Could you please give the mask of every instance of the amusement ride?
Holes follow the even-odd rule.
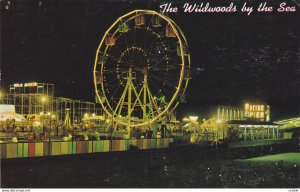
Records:
[[[150,10],[135,10],[120,17],[108,28],[103,37],[97,50],[96,55],[93,73],[94,77],[94,83],[96,95],[100,103],[110,120],[107,129],[113,131],[120,127],[126,130],[129,136],[132,128],[139,128],[151,130],[155,133],[158,123],[167,122],[169,114],[173,113],[178,104],[185,101],[185,94],[190,78],[190,55],[186,39],[182,31],[176,23],[168,17],[160,13]]]

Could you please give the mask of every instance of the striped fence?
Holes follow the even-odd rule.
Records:
[[[51,142],[23,143],[4,143],[0,144],[0,159],[13,158],[19,158],[36,157],[45,156],[66,155],[88,153],[94,153],[116,151],[126,151],[131,149],[131,146],[141,150],[145,149],[168,148],[170,143],[174,142],[174,138],[164,138],[160,139],[143,139],[121,140],[109,140],[87,141],[71,141],[63,142],[65,141]]]

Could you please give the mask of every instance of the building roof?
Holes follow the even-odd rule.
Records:
[[[278,125],[278,124],[271,122],[265,122],[250,120],[230,120],[232,121],[227,121],[226,124],[237,124],[252,125]]]

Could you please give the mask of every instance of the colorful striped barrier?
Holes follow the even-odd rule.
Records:
[[[28,156],[30,157],[34,157],[35,155],[35,143],[29,143],[28,146]]]
[[[164,148],[168,148],[170,143],[170,139],[166,138],[165,140],[164,138]]]
[[[72,154],[76,154],[77,143],[78,142],[74,141],[72,143]]]
[[[51,145],[51,151],[50,155],[54,155],[53,156],[57,155],[61,155],[61,143],[63,142],[52,142]]]
[[[85,153],[93,153],[93,141],[77,141],[76,144],[76,154]]]
[[[157,146],[156,144],[157,148],[164,148],[164,139],[157,139],[156,142]]]
[[[150,139],[150,146],[151,144],[150,148],[155,149],[153,148],[157,148],[157,143],[156,139]]]
[[[51,146],[50,148],[51,144],[50,142],[44,142],[43,144],[44,156],[48,156],[52,154],[50,154]]]
[[[61,149],[61,155],[73,154],[73,142],[61,142],[61,147],[60,145]]]
[[[35,143],[35,156],[44,156],[44,143]],[[45,154],[46,157],[48,154]]]
[[[88,141],[88,153],[93,153],[94,152],[93,147],[93,141]]]
[[[130,150],[130,147],[137,147],[137,139],[132,139],[128,141],[128,147]]]
[[[143,144],[142,149],[150,149],[151,147],[151,139],[143,139],[142,142],[143,140]]]
[[[139,149],[143,149],[143,139],[137,139],[137,148]]]
[[[129,150],[129,149],[128,142],[129,144],[128,140],[120,140],[120,151],[125,151]]]
[[[14,143],[10,144],[5,145],[7,146],[6,151],[6,158],[17,158],[18,156],[18,152],[17,154],[18,147],[17,143]]]
[[[52,143],[51,150],[51,154],[48,155],[65,155],[76,154],[76,141],[72,142],[73,141],[63,141],[61,142],[52,142],[51,145]]]
[[[6,157],[7,144],[2,144],[0,145],[1,149],[0,153],[1,159],[7,158]]]
[[[87,153],[88,151],[88,143],[84,141],[77,141],[76,144],[76,154]]]
[[[109,140],[87,141],[71,141],[67,142],[63,141],[51,142],[25,143],[4,143],[0,144],[0,159],[12,158],[16,158],[39,157],[44,156],[67,155],[73,154],[92,153],[96,153],[114,151],[123,151],[130,150],[131,146],[136,147],[139,149],[146,149],[165,148],[169,147],[170,143],[174,142],[174,138],[164,138],[160,139],[141,139],[119,140]]]
[[[112,140],[112,151],[124,151],[129,150],[129,140]]]
[[[93,152],[109,152],[110,150],[110,141],[108,140],[103,140],[101,141],[93,141]]]
[[[120,140],[113,140],[112,143],[112,151],[120,151]]]
[[[27,153],[29,152],[28,149],[29,146],[28,143],[18,143],[18,158],[27,157],[28,157],[29,154]]]
[[[24,157],[23,156],[23,143],[18,143],[18,149],[17,150],[18,154],[18,158]]]

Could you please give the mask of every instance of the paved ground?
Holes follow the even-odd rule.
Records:
[[[258,188],[300,188],[300,164],[282,163],[282,159],[294,161],[299,159],[299,153],[287,153],[285,152],[275,155],[254,154],[261,157],[253,158],[245,157],[244,160],[237,160],[230,158],[225,158],[221,152],[201,149],[199,150],[192,148],[172,150],[150,151],[120,152],[49,157],[17,159],[7,159],[1,161],[1,187],[34,188],[75,188],[120,188],[151,188],[155,187],[162,188]],[[271,159],[271,162],[267,161],[257,161],[257,159]],[[239,159],[244,155],[239,154]]]

